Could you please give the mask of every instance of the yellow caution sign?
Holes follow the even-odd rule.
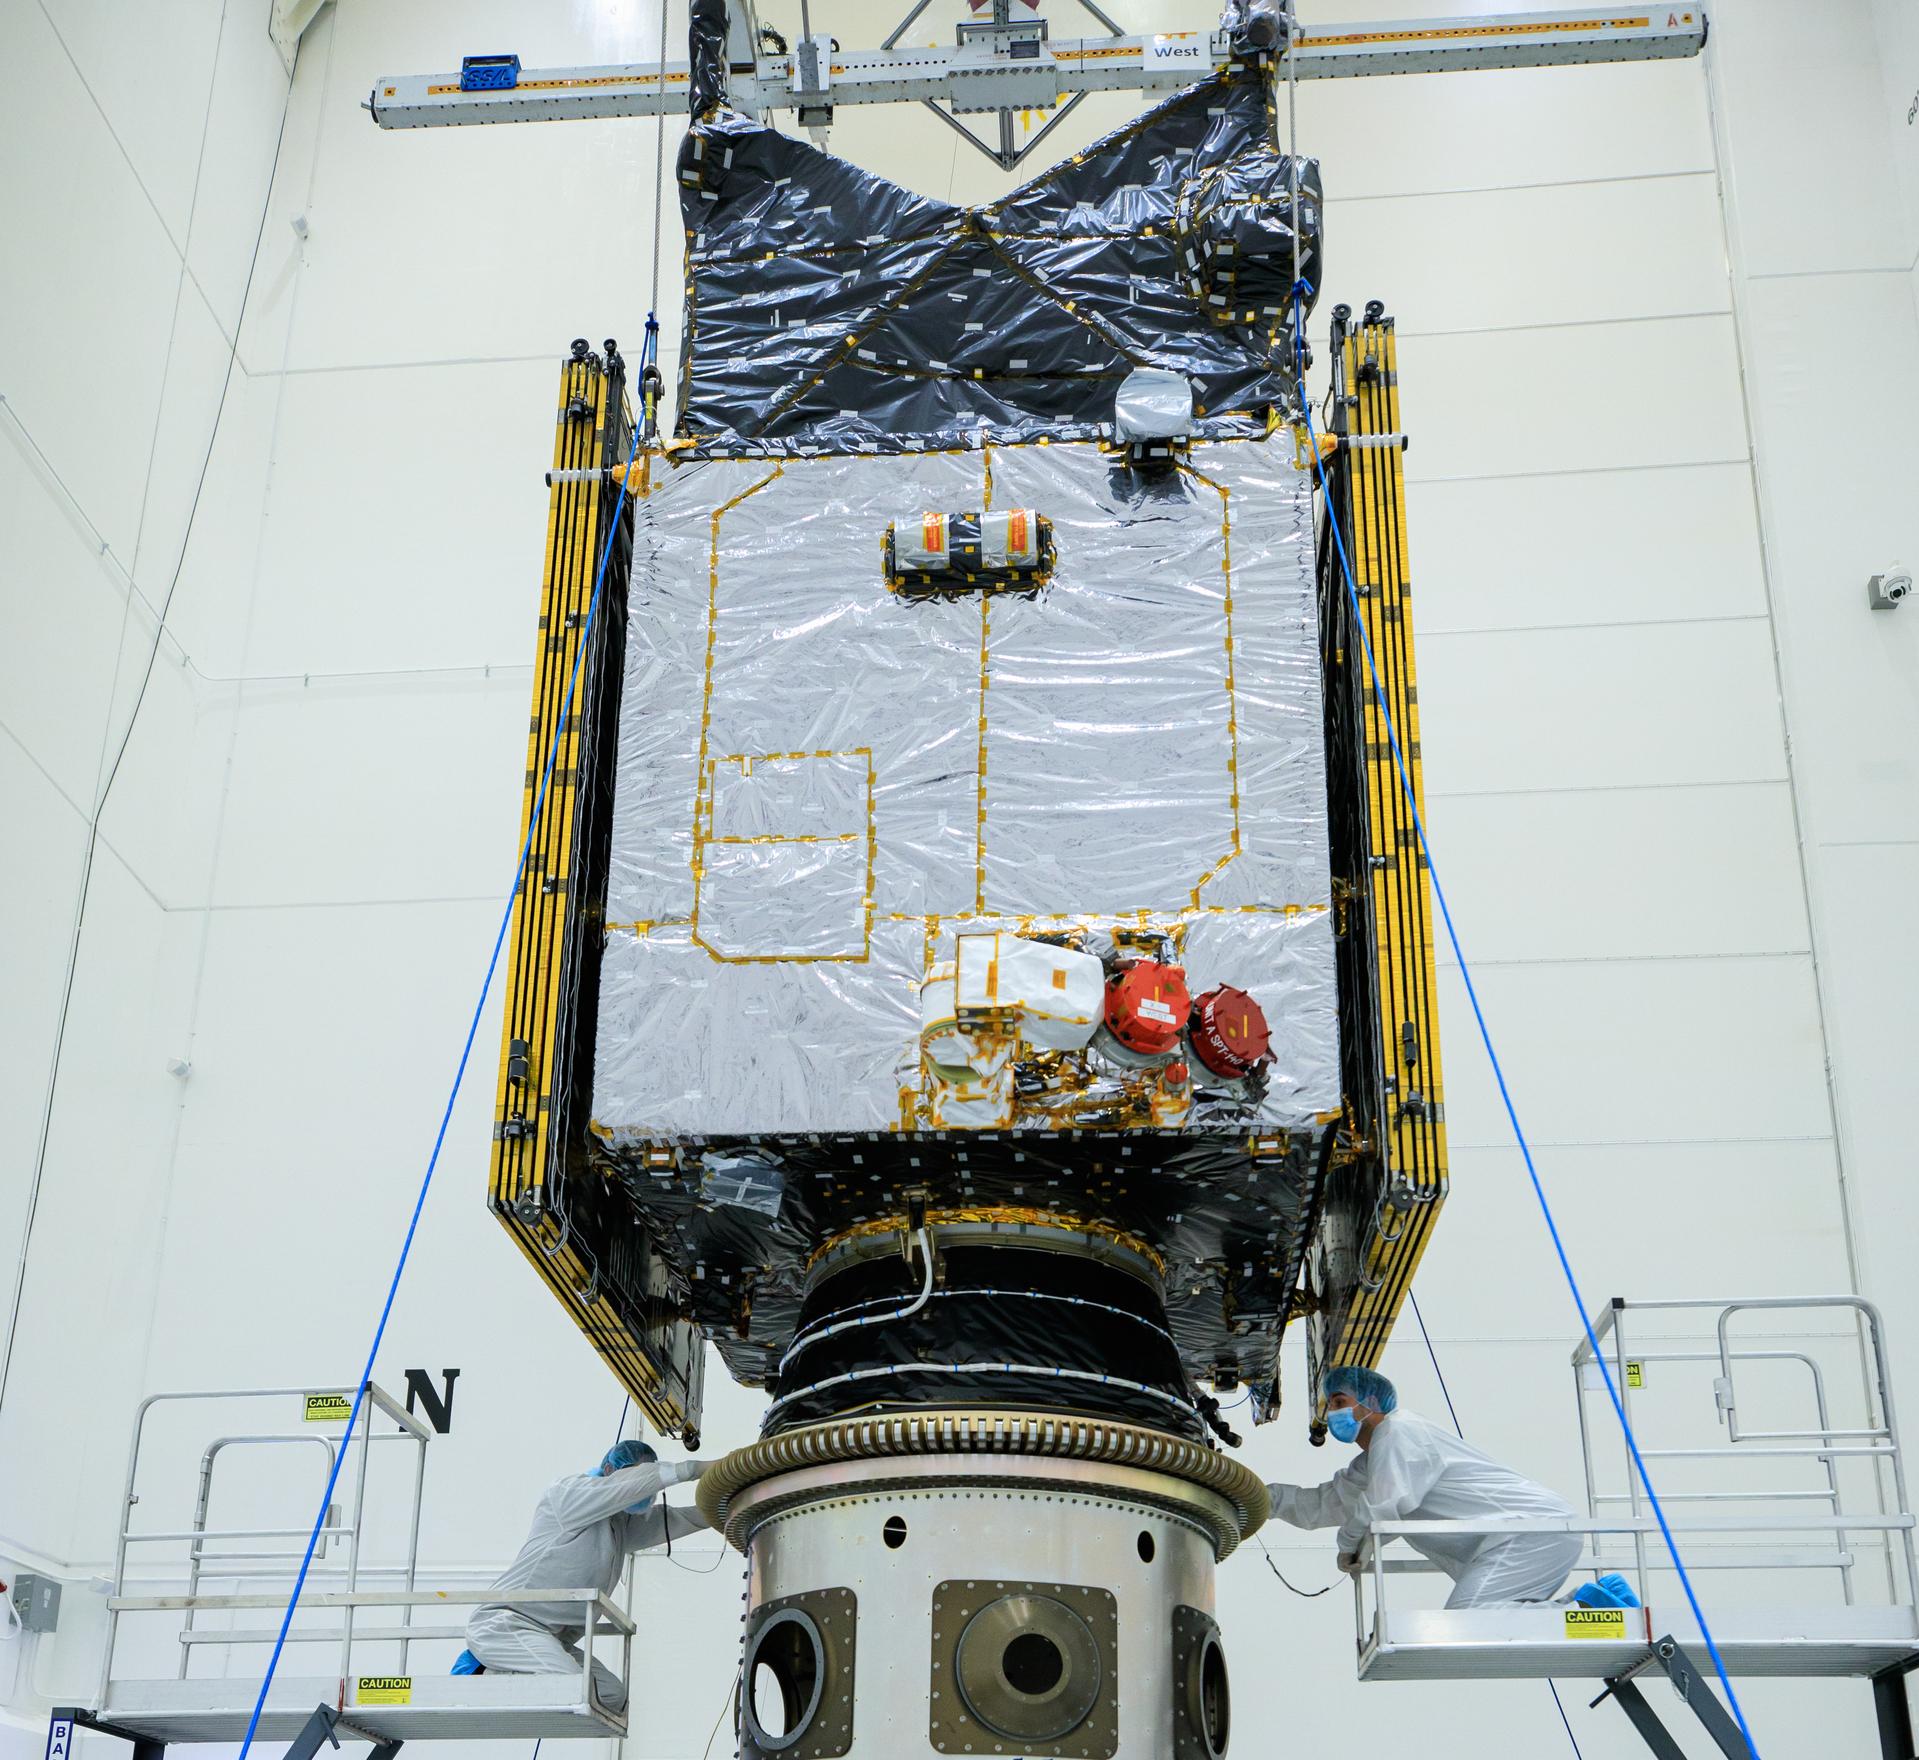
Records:
[[[352,1403],[345,1395],[333,1394],[309,1394],[304,1397],[303,1408],[303,1419],[307,1422],[345,1422],[351,1414]]]
[[[1638,1360],[1627,1360],[1625,1367],[1626,1387],[1636,1391],[1644,1386],[1644,1373],[1643,1362]]]
[[[411,1703],[412,1677],[394,1676],[361,1676],[356,1681],[355,1702],[360,1706],[405,1706]]]
[[[1625,1641],[1627,1637],[1626,1609],[1572,1608],[1564,1612],[1564,1634],[1567,1639],[1592,1639]]]

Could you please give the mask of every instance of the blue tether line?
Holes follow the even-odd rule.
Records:
[[[1303,279],[1292,288],[1295,320],[1294,351],[1299,396],[1314,462],[1357,631],[1363,647],[1374,699],[1386,728],[1396,768],[1442,920],[1513,1133],[1583,1331],[1600,1371],[1638,1478],[1643,1487],[1689,1605],[1752,1760],[1759,1760],[1759,1752],[1645,1463],[1612,1374],[1590,1322],[1587,1309],[1515,1107],[1451,914],[1372,648],[1336,507],[1330,494],[1306,388],[1302,296],[1314,289]]]
[[[545,760],[533,809],[448,1097],[343,1434],[239,1752],[239,1760],[245,1760],[254,1741],[265,1701],[282,1655],[340,1473],[365,1402],[374,1367],[432,1183],[496,969],[534,837],[539,826],[562,735],[568,721],[610,557],[628,491],[624,475],[600,559],[562,710]],[[641,362],[642,373],[656,352],[658,328],[653,314],[649,312]],[[643,423],[635,421],[629,470],[642,440]]]

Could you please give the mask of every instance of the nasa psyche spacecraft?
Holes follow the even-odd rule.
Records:
[[[1280,1335],[1299,1321],[1313,1362],[1374,1360],[1384,1343],[1446,1186],[1427,889],[1374,688],[1379,685],[1418,775],[1393,326],[1378,308],[1333,313],[1329,431],[1319,460],[1306,449],[1294,337],[1321,279],[1320,176],[1276,148],[1271,51],[1241,36],[1195,84],[995,202],[964,208],[921,197],[726,106],[723,5],[693,6],[692,122],[679,158],[689,280],[675,433],[637,446],[621,354],[578,343],[563,366],[527,786],[530,812],[550,743],[561,744],[513,919],[493,1208],[653,1422],[697,1443],[705,1345],[768,1399],[762,1437],[706,1474],[701,1503],[749,1561],[740,1751],[803,1760],[916,1752],[1218,1757],[1230,1717],[1211,1571],[1266,1513],[1218,1395],[1261,1423],[1278,1412]],[[1314,527],[1339,520],[1359,578],[1355,611]]]

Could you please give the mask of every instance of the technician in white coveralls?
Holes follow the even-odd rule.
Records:
[[[1572,1518],[1575,1511],[1553,1492],[1467,1446],[1455,1433],[1398,1408],[1396,1390],[1388,1378],[1362,1366],[1333,1369],[1325,1379],[1328,1427],[1337,1440],[1357,1443],[1360,1453],[1325,1485],[1311,1488],[1280,1484],[1268,1487],[1275,1517],[1305,1529],[1337,1527],[1338,1563],[1348,1574],[1357,1573],[1360,1538],[1378,1521]],[[1449,1610],[1553,1600],[1582,1551],[1581,1535],[1549,1533],[1501,1536],[1445,1535],[1407,1537],[1408,1543],[1454,1579]],[[1622,1579],[1592,1599],[1596,1604],[1617,1605]]]
[[[711,1463],[695,1460],[661,1465],[649,1445],[629,1438],[613,1446],[597,1469],[561,1479],[540,1496],[529,1535],[515,1560],[492,1586],[497,1589],[594,1588],[610,1593],[619,1582],[628,1555],[710,1526],[697,1508],[667,1508],[658,1499],[665,1487],[697,1479]],[[579,1675],[582,1607],[577,1603],[557,1602],[527,1605],[482,1605],[472,1614],[467,1627],[467,1654],[454,1670],[469,1673],[468,1656],[487,1672]],[[611,1710],[624,1706],[624,1689],[615,1674],[596,1659],[593,1665],[595,1699]]]

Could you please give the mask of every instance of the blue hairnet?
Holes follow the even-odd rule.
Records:
[[[658,1457],[654,1449],[643,1441],[636,1439],[626,1439],[617,1443],[608,1451],[596,1473],[601,1476],[656,1461]]]
[[[1397,1394],[1393,1383],[1385,1376],[1372,1369],[1355,1364],[1331,1369],[1323,1380],[1323,1392],[1326,1399],[1341,1393],[1350,1394],[1358,1403],[1372,1407],[1383,1415],[1393,1411],[1397,1404]]]

